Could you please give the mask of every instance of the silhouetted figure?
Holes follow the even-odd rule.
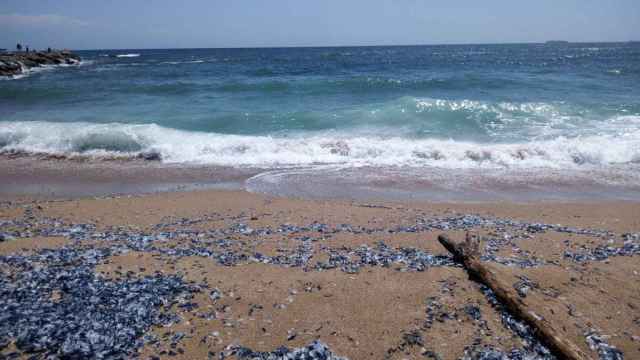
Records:
[[[16,46],[16,48],[18,52],[22,50],[22,46],[19,42]]]
[[[50,47],[47,48],[47,53],[51,53],[51,51],[52,51]]]
[[[26,46],[26,53],[29,53],[29,48],[30,47]]]

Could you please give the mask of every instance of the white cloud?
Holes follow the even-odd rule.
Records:
[[[40,26],[73,26],[80,27],[89,26],[88,22],[82,20],[60,15],[54,14],[28,15],[16,14],[0,14],[0,25],[25,27]]]

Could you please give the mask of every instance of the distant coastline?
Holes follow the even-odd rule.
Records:
[[[386,44],[382,43],[378,44],[338,44],[332,45],[328,44],[316,45],[299,45],[285,46],[275,45],[253,46],[215,46],[193,47],[188,46],[182,47],[159,47],[155,46],[147,47],[143,46],[137,47],[111,48],[81,48],[73,49],[73,52],[124,52],[154,51],[161,50],[205,50],[260,49],[321,49],[325,48],[329,49],[336,48],[377,48],[428,47],[467,46],[524,45],[536,45],[545,44],[549,41],[534,41],[530,42],[522,41],[523,42],[516,41],[512,42],[476,42],[466,43],[462,42],[458,43],[417,43],[395,44]],[[572,45],[599,44],[619,44],[640,43],[640,40],[595,41],[579,41],[557,40]]]

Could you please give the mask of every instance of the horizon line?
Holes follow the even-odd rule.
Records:
[[[619,44],[640,42],[640,40],[597,41],[579,41],[557,40],[549,40],[542,42],[537,41],[527,42],[497,42],[443,43],[404,44],[387,44],[365,45],[294,45],[272,46],[247,46],[193,47],[150,47],[128,48],[67,48],[76,51],[102,51],[125,50],[191,50],[218,49],[222,50],[227,49],[280,49],[303,48],[332,48],[365,47],[409,47],[432,46],[459,46],[482,45],[544,45],[550,42],[562,42],[568,44]]]

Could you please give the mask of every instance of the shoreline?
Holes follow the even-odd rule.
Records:
[[[127,195],[213,189],[243,190],[253,193],[289,198],[328,200],[387,201],[446,203],[590,203],[619,201],[640,202],[640,185],[608,185],[591,181],[589,173],[579,174],[570,179],[565,175],[540,176],[534,172],[510,178],[495,174],[486,174],[481,170],[466,171],[441,169],[387,168],[366,167],[348,168],[327,166],[278,168],[274,169],[187,164],[167,164],[153,160],[121,158],[94,159],[90,157],[60,157],[44,154],[19,154],[0,154],[4,170],[0,175],[0,196],[7,198],[29,197],[38,198],[78,198],[96,196]]]
[[[637,267],[640,251],[640,202],[608,198],[519,201],[497,198],[477,200],[373,197],[351,185],[326,196],[250,192],[253,181],[269,175],[269,170],[163,164],[157,161],[121,159],[99,160],[6,155],[0,159],[7,169],[0,176],[0,269],[0,293],[6,293],[9,320],[0,325],[0,355],[28,355],[35,351],[67,356],[94,357],[108,349],[99,344],[117,343],[119,356],[162,359],[221,358],[236,359],[277,354],[321,354],[331,359],[418,359],[431,356],[443,360],[476,359],[505,353],[549,360],[549,351],[534,334],[457,264],[436,238],[443,233],[459,242],[467,232],[481,237],[482,260],[528,309],[562,330],[562,337],[593,358],[606,354],[623,354],[627,359],[640,355],[640,313],[640,292]],[[119,334],[87,327],[96,320],[124,330]],[[73,313],[63,331],[53,334],[59,313]],[[294,182],[308,187],[326,181],[327,177]],[[35,334],[39,331],[50,340],[45,347]],[[396,186],[397,182],[382,181],[377,186]],[[20,296],[25,292],[37,295],[27,298]],[[30,321],[38,313],[38,325]]]
[[[135,160],[114,160],[93,161],[85,158],[79,159],[53,159],[49,157],[44,159],[32,156],[13,157],[0,155],[0,161],[4,164],[5,170],[0,176],[0,196],[7,198],[31,197],[41,199],[70,198],[68,199],[100,196],[129,195],[191,190],[208,188],[217,189],[241,189],[243,181],[257,173],[255,169],[216,168],[199,166],[163,166],[155,161]]]
[[[640,359],[640,96],[637,46],[588,46],[494,45],[363,49],[206,50],[94,51],[41,53],[0,54],[0,107],[0,358],[125,359],[174,359],[473,360]]]

